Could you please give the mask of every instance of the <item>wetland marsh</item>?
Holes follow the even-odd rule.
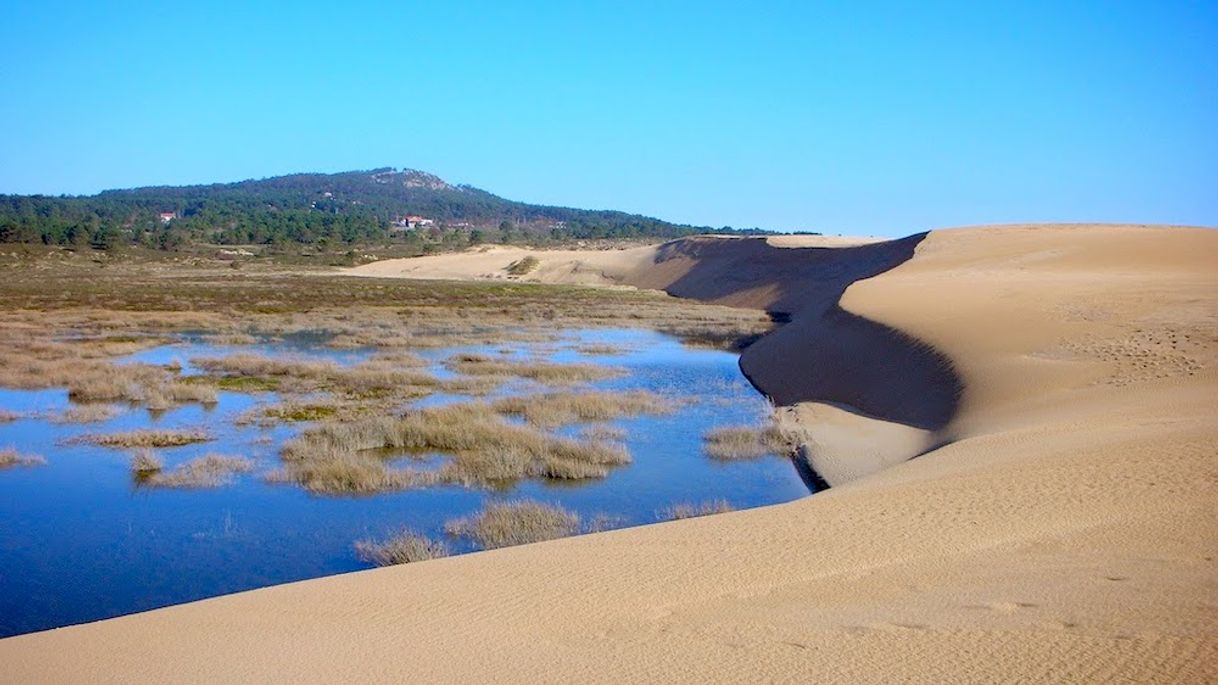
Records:
[[[126,281],[58,282],[58,298],[13,282],[0,289],[8,353],[0,364],[0,447],[13,457],[0,471],[0,578],[0,636],[23,633],[290,581],[519,543],[787,501],[809,492],[768,425],[770,407],[740,374],[733,342],[766,329],[768,322],[752,313],[693,305],[646,293],[437,283],[405,285],[319,276],[301,279],[315,297],[304,303],[278,273],[229,280],[192,274],[216,286],[194,290],[206,304],[174,294],[176,278],[153,274],[161,301],[151,301],[138,273]],[[751,458],[715,459],[715,432],[745,426],[764,434]],[[355,305],[335,306],[340,293]],[[391,301],[372,305],[370,293]]]

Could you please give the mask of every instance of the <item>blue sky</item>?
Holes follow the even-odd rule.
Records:
[[[0,193],[91,193],[105,188],[238,180],[301,171],[336,171],[387,166],[419,168],[518,200],[592,208],[615,208],[696,224],[897,235],[941,226],[1018,221],[1119,221],[1218,225],[1218,3],[1208,2],[718,2],[489,2],[197,3],[0,1]]]

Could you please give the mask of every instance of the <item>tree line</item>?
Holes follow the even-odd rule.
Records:
[[[278,245],[291,243],[324,246],[396,241],[456,248],[485,241],[533,244],[596,239],[670,239],[705,232],[769,233],[755,229],[694,227],[622,212],[585,210],[514,202],[468,186],[452,186],[422,171],[383,169],[335,174],[302,174],[224,184],[152,187],[109,191],[90,196],[0,195],[0,242],[63,245],[109,250],[132,244],[169,251],[193,243]],[[399,225],[406,216],[423,216],[434,222],[426,227],[405,230]]]

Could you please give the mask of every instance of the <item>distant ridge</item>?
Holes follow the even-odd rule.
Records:
[[[154,186],[106,191],[90,196],[0,195],[0,242],[40,242],[46,244],[90,245],[101,250],[128,243],[171,249],[186,243],[254,244],[299,243],[352,244],[391,240],[455,247],[487,240],[530,243],[593,239],[667,239],[707,232],[770,233],[755,229],[697,227],[619,211],[579,209],[531,204],[508,200],[472,186],[452,184],[423,170],[386,168],[328,174],[304,173],[227,183],[181,186]]]

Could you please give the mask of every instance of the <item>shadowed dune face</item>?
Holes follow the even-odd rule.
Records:
[[[884,273],[910,259],[927,234],[922,233],[902,239],[843,248],[775,248],[762,239],[685,239],[660,246],[653,264],[635,272],[630,280],[637,286],[663,289],[671,295],[719,304],[764,309],[776,319],[790,322],[746,348],[740,360],[742,371],[760,390],[782,406],[814,401],[846,405],[867,416],[933,431],[943,430],[957,411],[963,385],[948,359],[930,346],[895,329],[843,310],[837,304],[851,283]]]

